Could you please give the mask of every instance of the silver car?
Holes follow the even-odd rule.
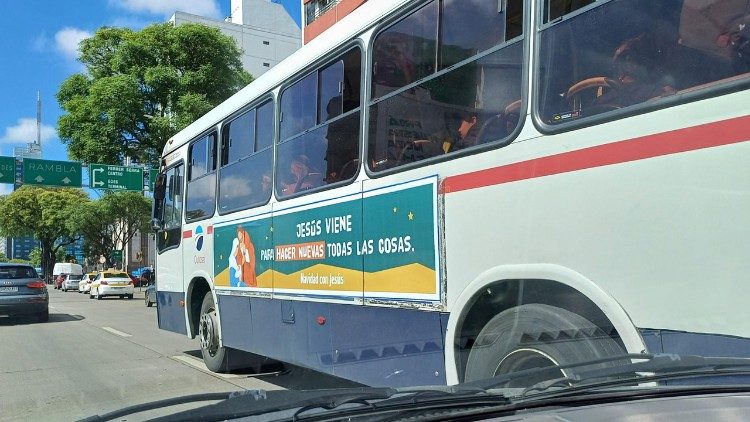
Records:
[[[62,291],[66,292],[69,290],[78,291],[80,282],[84,276],[80,275],[69,274],[64,276],[65,277],[61,284]]]
[[[49,298],[45,283],[39,277],[35,269],[29,265],[20,264],[0,263],[0,315],[13,316],[35,316],[38,321],[43,322],[49,319]]]

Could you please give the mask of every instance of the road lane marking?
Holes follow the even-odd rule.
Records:
[[[116,335],[123,337],[131,337],[131,334],[126,333],[115,329],[110,327],[102,327],[102,329]]]
[[[171,356],[171,358],[180,362],[184,363],[211,375],[226,379],[240,378],[245,377],[241,375],[216,373],[210,371],[203,362],[203,361],[189,356],[181,355],[174,355],[176,356]]]

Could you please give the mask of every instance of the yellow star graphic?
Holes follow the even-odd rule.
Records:
[[[414,219],[414,214],[410,211],[408,214],[408,218],[410,221]]]
[[[393,209],[393,213],[397,213],[398,209],[399,208],[395,207]]]

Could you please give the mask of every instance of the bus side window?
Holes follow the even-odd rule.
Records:
[[[161,213],[163,224],[161,232],[157,236],[158,248],[160,252],[164,250],[178,245],[181,238],[182,210],[182,199],[181,190],[183,167],[181,163],[180,165],[167,170],[164,177],[166,184],[165,195]]]
[[[225,125],[222,131],[222,149],[227,151],[223,156],[219,172],[219,213],[225,213],[245,209],[266,203],[270,199],[271,189],[272,151],[274,116],[273,101],[266,101],[265,103],[244,113]]]
[[[185,209],[187,221],[194,221],[212,216],[215,210],[215,182],[217,135],[213,133],[201,138],[190,146],[189,151],[188,179]]]
[[[384,99],[374,99],[370,105],[370,127],[368,139],[368,164],[373,171],[379,171],[439,156],[483,144],[506,139],[513,133],[519,121],[523,62],[523,48],[521,40],[523,1],[509,0],[501,11],[496,0],[480,0],[469,2],[458,0],[441,0],[441,4],[440,27],[439,49],[441,68],[453,66],[448,73],[425,77],[419,85],[396,90],[396,94]],[[390,27],[376,36],[374,45],[376,52],[380,43],[388,44],[393,31]],[[373,64],[373,73],[378,71]]]
[[[304,96],[309,103],[311,97],[315,102],[316,120],[318,124],[313,128],[303,132],[300,126],[293,127],[284,123],[286,117],[282,116],[282,134],[288,136],[280,138],[276,172],[276,182],[277,194],[282,197],[336,183],[351,180],[359,167],[360,88],[361,82],[361,50],[354,48],[284,90],[281,95],[282,111],[286,102],[293,102],[297,98]],[[315,87],[308,81],[317,81]]]
[[[659,100],[679,93],[705,89],[722,81],[746,75],[750,70],[749,24],[750,0],[686,0],[678,1],[620,0],[605,3],[543,29],[541,33],[540,62],[540,112],[542,120],[553,125],[582,119],[607,112],[612,112]]]

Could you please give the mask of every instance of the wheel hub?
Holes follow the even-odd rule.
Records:
[[[216,330],[217,326],[215,312],[212,310],[203,314],[202,313],[199,323],[199,335],[201,347],[207,351],[211,356],[215,355],[218,349],[218,336]]]
[[[531,348],[521,348],[515,350],[508,354],[499,362],[494,374],[494,376],[536,368],[542,368],[556,366],[560,363],[549,355],[539,350]],[[507,387],[527,387],[548,379],[548,376],[530,376],[510,383]],[[561,378],[569,375],[563,370],[559,370]]]

